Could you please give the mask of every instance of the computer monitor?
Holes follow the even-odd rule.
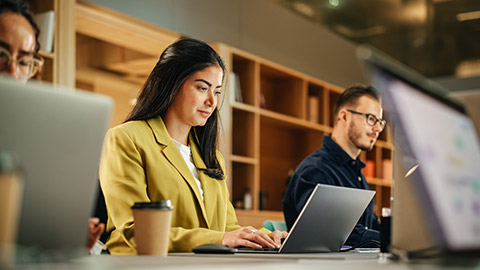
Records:
[[[459,91],[451,92],[448,96],[461,102],[465,107],[467,111],[471,117],[476,127],[477,136],[480,132],[480,85],[479,89],[475,89],[463,91]]]
[[[405,171],[414,163],[420,164],[415,173],[406,178],[396,175],[394,190],[407,182],[415,193],[393,200],[415,200],[416,204],[409,206],[418,208],[421,214],[422,221],[429,231],[429,237],[420,248],[434,248],[444,251],[463,251],[480,250],[480,148],[474,124],[461,105],[447,97],[448,90],[368,46],[360,46],[357,54],[364,64],[374,86],[380,90],[387,111],[393,121],[397,143],[401,151],[401,163]],[[395,218],[395,211],[404,210],[393,208],[393,214]],[[419,222],[410,226],[422,226]],[[429,241],[431,246],[426,245]]]

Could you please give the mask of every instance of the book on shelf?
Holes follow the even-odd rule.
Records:
[[[42,50],[46,52],[52,52],[53,50],[54,35],[55,19],[55,11],[46,11],[48,12],[39,13],[34,16],[34,19],[38,26],[40,30],[38,41]]]
[[[374,178],[375,176],[375,162],[372,160],[368,160],[365,162],[366,166],[363,170],[364,172],[364,176],[367,178]]]
[[[260,91],[259,104],[260,108],[266,109],[266,105],[265,94],[264,96],[263,92],[261,88]]]
[[[393,176],[393,168],[392,161],[389,159],[385,159],[383,160],[382,161],[382,178],[386,180],[392,180]]]
[[[318,123],[319,121],[319,98],[314,96],[309,96],[308,101],[308,109],[307,120],[313,122]]]
[[[231,101],[234,102],[238,102],[243,103],[243,99],[240,81],[238,74],[231,72],[229,75],[229,82]]]

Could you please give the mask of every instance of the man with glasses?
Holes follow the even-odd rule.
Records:
[[[14,0],[0,0],[0,74],[9,76],[23,83],[34,76],[39,75],[43,62],[43,58],[38,55],[39,47],[38,39],[39,29],[34,20],[31,12],[29,8],[25,3]],[[104,224],[101,224],[97,218],[93,218],[89,220],[89,236],[87,242],[87,246],[90,250],[99,238],[104,229]]]
[[[302,161],[291,178],[283,202],[283,210],[288,230],[290,230],[311,193],[317,184],[325,184],[369,190],[369,187],[362,172],[365,165],[358,157],[362,150],[367,151],[372,149],[380,133],[387,123],[382,118],[383,112],[379,95],[376,89],[369,86],[355,85],[346,89],[339,97],[334,110],[335,122],[331,136],[323,136],[323,147],[317,150]],[[372,200],[358,222],[345,244],[353,246],[363,243],[370,243],[369,247],[374,247],[371,240],[380,241],[379,229],[380,225],[378,219],[373,210],[374,201]]]

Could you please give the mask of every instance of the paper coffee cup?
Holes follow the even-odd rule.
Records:
[[[15,247],[18,224],[20,213],[24,183],[19,170],[19,161],[17,156],[12,152],[4,150],[0,150],[0,269],[13,264],[15,255]]]
[[[135,203],[132,207],[135,225],[134,227],[135,243],[136,241],[137,254],[142,255],[146,255],[167,256],[168,252],[169,238],[171,223],[171,219],[173,207],[170,200],[163,200],[165,201],[160,201],[148,203]]]

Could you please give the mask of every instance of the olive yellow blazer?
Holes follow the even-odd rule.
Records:
[[[162,119],[158,117],[144,121],[131,121],[110,129],[106,136],[99,170],[101,187],[104,194],[108,213],[107,232],[111,233],[106,245],[112,254],[136,254],[136,247],[134,233],[134,220],[131,208],[135,202],[146,202],[164,200],[171,200],[174,207],[170,234],[169,251],[190,251],[193,247],[207,243],[221,243],[225,232],[240,228],[232,205],[229,200],[229,193],[225,180],[218,180],[210,177],[202,171],[198,171],[204,194],[204,202],[192,174],[174,143],[170,137]],[[190,136],[190,144],[194,162],[197,168],[206,168],[197,148]],[[217,158],[225,172],[224,159],[217,150]]]

